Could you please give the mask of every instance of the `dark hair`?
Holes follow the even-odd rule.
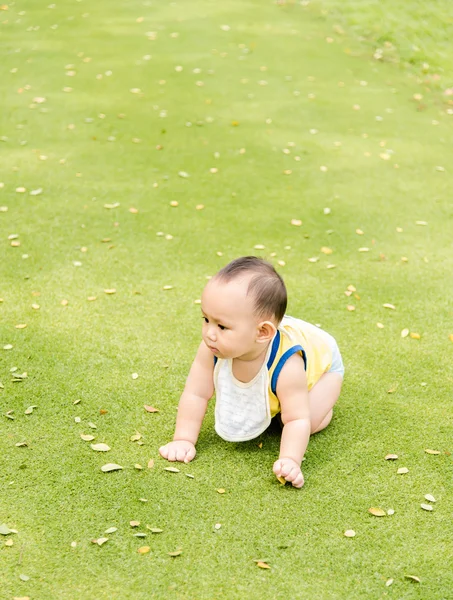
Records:
[[[213,278],[227,282],[244,275],[252,274],[247,291],[247,295],[253,295],[255,302],[255,311],[258,316],[263,317],[274,317],[279,324],[285,313],[287,305],[287,291],[283,280],[270,263],[263,259],[253,256],[246,256],[233,260],[219,271]]]

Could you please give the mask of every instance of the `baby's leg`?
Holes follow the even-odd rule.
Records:
[[[309,392],[309,396],[311,420],[311,432],[312,434],[322,430],[329,424],[333,413],[332,409],[339,397],[343,380],[342,374],[334,372],[326,372],[322,376]]]

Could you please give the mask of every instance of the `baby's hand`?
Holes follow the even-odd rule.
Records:
[[[183,440],[175,440],[159,448],[159,452],[162,457],[172,462],[176,461],[181,462],[188,463],[195,457],[196,453],[195,446],[191,442]]]
[[[277,477],[283,477],[286,481],[291,482],[293,486],[297,488],[301,488],[304,484],[304,478],[299,465],[298,466],[297,462],[290,458],[281,458],[276,461],[273,466],[273,471]]]

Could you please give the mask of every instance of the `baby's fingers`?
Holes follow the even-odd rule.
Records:
[[[281,475],[282,462],[281,460],[278,460],[274,463],[273,467],[273,471],[274,473],[277,477]]]
[[[304,478],[302,472],[299,472],[299,473],[295,479],[292,482],[293,487],[297,488],[301,488],[304,484]]]
[[[195,447],[191,447],[187,452],[185,457],[184,460],[185,463],[189,463],[194,458],[196,454],[196,450]]]
[[[159,449],[159,453],[163,458],[167,459],[168,457],[168,443],[167,445],[161,446]]]

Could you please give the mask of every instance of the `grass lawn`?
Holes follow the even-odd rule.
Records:
[[[6,0],[0,11],[2,49],[0,91],[0,402],[1,406],[0,507],[0,535],[0,597],[36,600],[185,599],[452,599],[453,343],[452,269],[453,9],[450,0],[266,2],[251,0],[120,1]],[[303,466],[306,484],[300,491],[279,485],[271,470],[279,448],[279,430],[273,426],[258,439],[239,444],[224,443],[214,432],[212,402],[199,438],[197,459],[172,474],[157,449],[172,438],[178,400],[201,334],[199,298],[207,277],[237,256],[253,253],[274,261],[290,291],[288,313],[321,325],[338,339],[346,366],[345,387],[329,427],[311,439]],[[94,452],[81,433],[111,447],[108,453]],[[396,511],[379,519],[368,512],[370,506]],[[121,471],[102,473],[105,463],[119,463]],[[270,570],[257,567],[256,558],[268,562]],[[397,461],[383,460],[389,452],[399,455]],[[109,538],[101,547],[91,540]],[[144,404],[160,409],[147,413]]]

